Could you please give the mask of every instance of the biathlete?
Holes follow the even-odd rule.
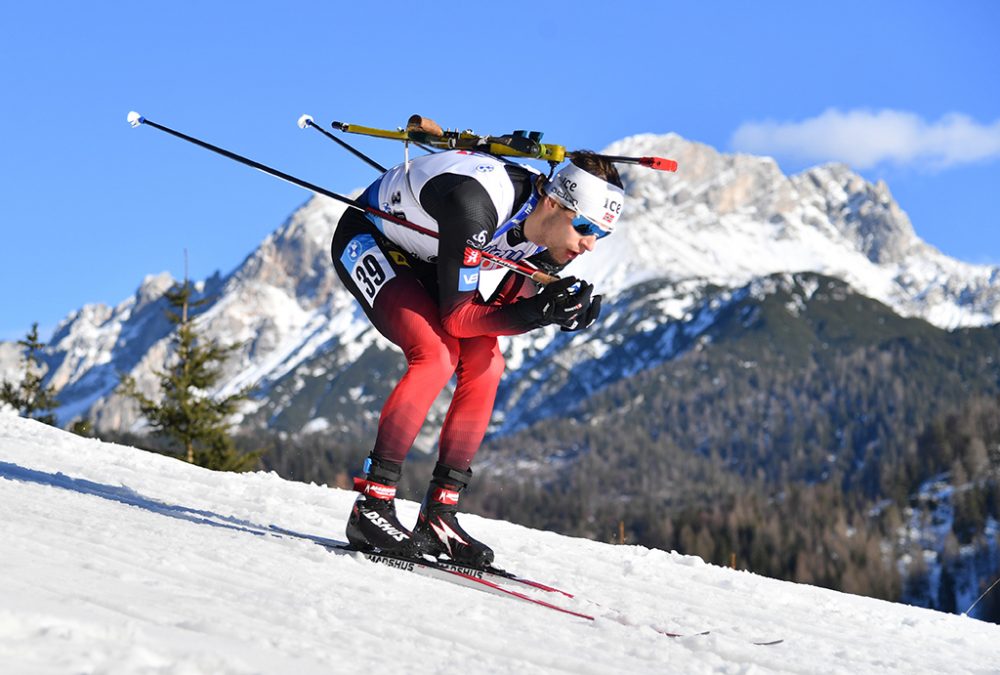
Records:
[[[484,567],[493,561],[493,550],[464,531],[457,518],[460,493],[472,478],[471,463],[484,438],[505,363],[496,337],[519,334],[554,323],[571,332],[591,326],[599,315],[601,298],[587,282],[569,276],[542,287],[511,272],[488,299],[479,294],[479,273],[494,266],[482,254],[530,263],[553,274],[579,256],[594,249],[598,240],[614,231],[625,199],[619,174],[611,162],[593,153],[579,152],[549,180],[529,168],[482,153],[454,150],[422,156],[392,168],[367,188],[357,201],[437,233],[437,238],[351,208],[340,218],[332,243],[332,258],[338,274],[378,331],[403,351],[408,367],[382,408],[374,446],[364,465],[365,478],[355,478],[355,489],[360,492],[347,523],[347,537],[355,548],[411,555],[446,556],[463,563]],[[456,374],[457,384],[440,433],[438,460],[414,529],[407,529],[397,518],[394,499],[405,459],[437,395]]]

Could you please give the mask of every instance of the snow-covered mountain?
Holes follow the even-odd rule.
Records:
[[[1000,321],[1000,268],[967,264],[948,257],[921,240],[883,181],[873,185],[843,165],[824,165],[787,178],[772,159],[746,155],[727,155],[672,134],[633,136],[609,147],[608,154],[669,156],[680,162],[677,174],[650,171],[633,165],[621,167],[629,199],[622,227],[601,245],[599,253],[580,259],[573,272],[616,291],[646,279],[664,277],[672,280],[703,279],[721,286],[738,287],[757,277],[783,272],[812,271],[844,279],[863,295],[882,301],[903,315],[919,317],[944,328],[991,324]]]
[[[0,537],[6,543],[0,561],[0,662],[9,673],[326,673],[337,672],[728,673],[739,672],[826,673],[995,673],[1000,662],[1000,627],[973,619],[795,584],[705,564],[702,559],[635,546],[602,544],[470,516],[462,522],[498,549],[498,564],[576,593],[566,607],[597,617],[589,621],[329,552],[305,540],[267,535],[270,526],[341,539],[352,492],[283,480],[272,474],[217,474],[166,457],[80,437],[0,411]],[[415,518],[418,504],[402,501],[399,510],[404,521]],[[657,629],[687,634],[710,630],[710,634],[668,639]],[[755,646],[751,640],[784,639],[778,646]]]
[[[631,335],[671,321],[692,335],[704,329],[717,293],[729,294],[769,274],[811,271],[842,278],[860,293],[882,301],[902,315],[920,317],[945,328],[1000,322],[1000,268],[971,265],[949,258],[920,240],[885,184],[872,185],[843,166],[830,164],[788,178],[770,158],[722,154],[710,147],[671,134],[634,136],[607,148],[608,153],[670,156],[681,163],[676,175],[632,167],[623,169],[629,200],[619,231],[567,270],[591,281],[606,295],[606,310],[598,326],[572,337],[573,362],[602,355]],[[343,205],[317,196],[302,206],[231,274],[200,282],[201,294],[209,300],[199,321],[207,337],[244,344],[227,368],[226,392],[256,382],[264,395],[249,414],[255,423],[296,431],[371,422],[370,400],[381,396],[401,366],[398,355],[370,326],[336,277],[329,259],[328,244]],[[169,323],[164,319],[162,293],[173,281],[167,274],[146,278],[135,295],[116,306],[89,305],[71,314],[54,332],[47,356],[49,382],[61,390],[60,422],[87,415],[100,428],[124,428],[136,422],[136,409],[112,394],[120,372],[131,373],[149,393],[168,352]],[[509,365],[505,393],[497,402],[500,421],[536,379],[526,367],[571,339],[553,329],[504,341]],[[0,375],[16,371],[10,348],[0,351]],[[640,287],[652,293],[636,310],[635,290]],[[655,364],[636,362],[632,371]],[[594,387],[579,381],[584,392]],[[671,358],[666,349],[657,358]]]

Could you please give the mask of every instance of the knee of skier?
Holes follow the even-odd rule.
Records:
[[[489,378],[496,385],[498,385],[505,369],[505,359],[498,345],[494,344],[493,348],[490,352],[490,358],[488,367],[484,376]]]
[[[505,368],[505,360],[496,338],[475,338],[463,340],[459,368],[460,374],[471,376],[493,382],[499,383]]]
[[[409,368],[438,374],[442,388],[455,372],[458,366],[461,352],[458,340],[447,336],[435,336],[439,339],[431,339],[419,341],[406,350],[406,356]]]

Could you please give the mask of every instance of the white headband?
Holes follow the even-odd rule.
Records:
[[[624,198],[624,190],[570,163],[554,175],[551,181],[546,183],[546,193],[554,198],[564,206],[574,210],[596,226],[608,233],[612,232],[623,208]]]

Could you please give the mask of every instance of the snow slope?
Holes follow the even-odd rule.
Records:
[[[0,669],[6,673],[251,673],[409,672],[738,673],[756,672],[841,673],[957,672],[1000,673],[1000,625],[788,583],[704,564],[701,559],[633,546],[611,546],[469,516],[463,522],[499,550],[497,563],[574,591],[593,602],[578,602],[574,608],[601,616],[593,623],[331,553],[309,542],[248,533],[271,524],[303,532],[340,537],[353,495],[345,491],[285,481],[272,474],[217,474],[135,449],[89,440],[0,412]],[[649,627],[684,632],[712,629],[711,635],[670,640]],[[781,646],[752,646],[748,639],[784,637]],[[403,521],[415,518],[415,503],[401,504]],[[605,618],[616,608],[630,625]]]

